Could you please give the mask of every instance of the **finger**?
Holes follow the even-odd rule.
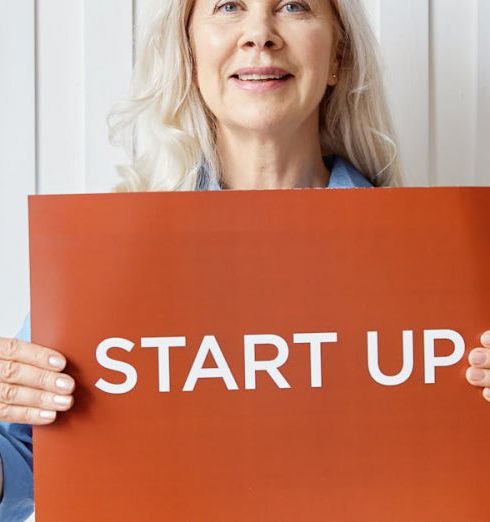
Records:
[[[490,348],[490,330],[482,334],[481,339],[480,338],[482,345],[486,348]]]
[[[56,351],[36,344],[30,343],[14,338],[4,338],[0,337],[0,359],[17,361],[34,366],[40,367],[54,371],[61,371],[66,365],[66,359],[63,355]]]
[[[40,390],[44,390],[65,395],[71,394],[75,387],[75,382],[73,378],[66,374],[62,374],[42,369],[13,361],[4,361],[0,360],[0,383],[16,384]]]
[[[484,388],[482,392],[484,399],[490,402],[490,388]]]
[[[11,405],[0,403],[0,421],[12,423],[39,425],[44,425],[52,423],[56,418],[58,412],[55,411]]]
[[[490,387],[490,370],[479,368],[469,367],[466,372],[466,377],[469,383],[476,386]]]
[[[482,348],[475,348],[469,353],[468,358],[470,365],[485,368],[490,368],[490,349]]]
[[[0,383],[0,402],[6,404],[20,406],[28,406],[46,410],[50,410],[65,411],[71,408],[73,404],[73,396],[60,395],[45,391],[41,391],[30,388],[4,383]]]

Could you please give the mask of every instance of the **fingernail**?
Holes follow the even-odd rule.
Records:
[[[473,364],[478,365],[483,364],[486,360],[486,354],[481,351],[471,352],[469,359],[470,363]]]
[[[485,372],[483,370],[474,368],[471,368],[469,372],[469,378],[474,381],[479,381],[483,380],[485,376]]]
[[[40,417],[44,419],[54,419],[56,416],[56,412],[53,411],[41,410],[39,414]]]
[[[51,356],[50,358],[49,356],[49,364],[53,367],[57,368],[61,368],[63,367],[65,363],[64,360],[59,357],[55,356]]]
[[[485,388],[483,392],[483,393],[485,397],[485,398],[490,400],[490,388]]]
[[[71,397],[56,395],[53,398],[53,402],[60,405],[67,405],[71,403]]]
[[[59,379],[56,380],[56,385],[61,389],[67,390],[71,388],[72,387],[72,383],[69,381],[68,380],[59,378]]]
[[[490,345],[490,333],[486,333],[482,338],[481,340],[483,344],[488,345]]]

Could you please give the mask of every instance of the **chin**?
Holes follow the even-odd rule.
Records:
[[[276,134],[281,132],[287,126],[291,125],[291,117],[286,118],[284,115],[269,115],[262,113],[250,114],[250,111],[244,114],[242,119],[236,112],[234,115],[233,121],[228,120],[233,128],[241,130],[245,132],[254,132],[258,134]]]

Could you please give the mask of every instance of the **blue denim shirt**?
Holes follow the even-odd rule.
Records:
[[[22,522],[32,514],[34,508],[33,497],[32,442],[32,427],[28,425],[8,423],[0,423],[0,455],[3,466],[3,475],[4,487],[3,498],[0,504],[0,521],[17,522]],[[362,188],[373,187],[373,184],[348,162],[338,156],[332,155],[323,158],[325,164],[330,171],[330,176],[328,188]],[[30,314],[25,320],[21,331],[17,334],[17,338],[29,342],[31,338],[30,325]],[[220,190],[219,184],[207,183],[201,179],[198,183],[197,190]]]

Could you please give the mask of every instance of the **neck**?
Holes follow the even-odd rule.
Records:
[[[266,189],[311,188],[325,188],[328,184],[330,174],[324,164],[322,154],[317,125],[305,125],[294,130],[282,129],[278,132],[266,134],[223,126],[218,127],[217,140],[217,147],[223,171],[222,183],[224,188],[245,190]]]

